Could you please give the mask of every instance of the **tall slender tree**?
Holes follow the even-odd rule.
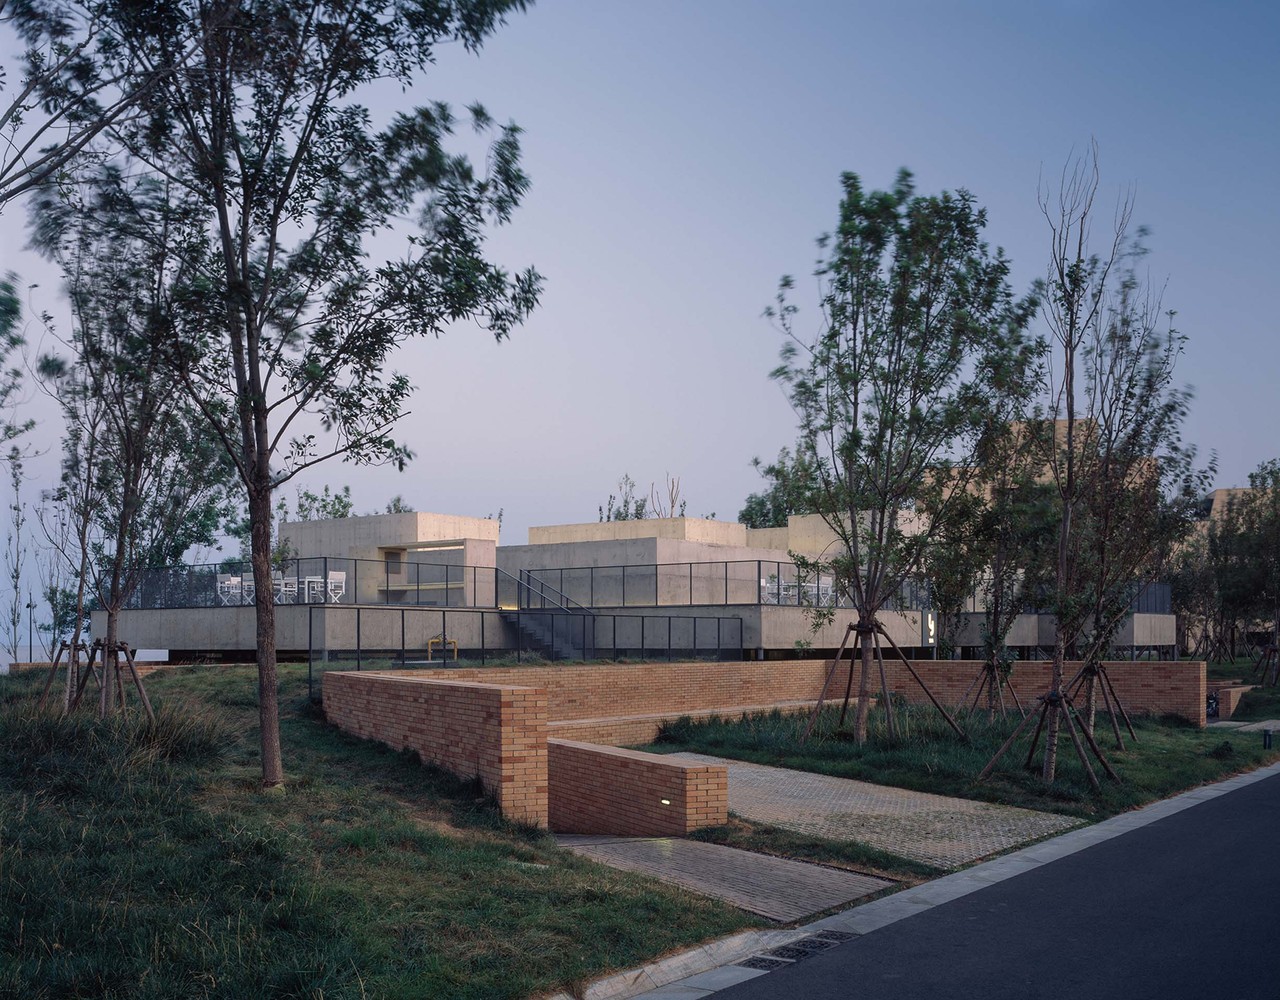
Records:
[[[821,285],[821,322],[811,338],[799,334],[790,278],[784,278],[771,315],[787,338],[774,377],[784,386],[800,425],[793,463],[804,471],[791,478],[804,485],[803,507],[818,512],[838,539],[838,549],[828,566],[856,611],[861,660],[854,739],[862,743],[867,736],[868,685],[877,615],[922,568],[923,556],[973,482],[975,451],[997,384],[1017,391],[1012,375],[1031,343],[1024,333],[1036,307],[1035,296],[1015,297],[1008,282],[1008,261],[981,240],[987,217],[968,193],[916,196],[910,173],[903,170],[891,192],[867,192],[856,175],[845,173],[837,230],[818,242],[825,255],[816,272]]]
[[[1165,323],[1159,292],[1150,289],[1137,267],[1145,252],[1143,229],[1131,234],[1132,196],[1122,198],[1104,248],[1096,251],[1091,243],[1100,180],[1096,146],[1065,169],[1055,192],[1041,192],[1041,207],[1050,227],[1051,251],[1043,313],[1054,343],[1056,360],[1049,373],[1047,455],[1059,509],[1053,596],[1055,642],[1045,730],[1044,781],[1055,779],[1059,728],[1066,713],[1064,663],[1084,638],[1083,656],[1092,705],[1097,663],[1140,586],[1171,539],[1184,532],[1206,474],[1194,467],[1194,450],[1184,446],[1179,433],[1191,392],[1174,384],[1174,367],[1184,339]]]
[[[526,0],[361,0],[339,3],[328,0],[170,1],[110,8],[121,63],[139,65],[155,79],[136,116],[126,116],[107,131],[124,151],[128,175],[147,174],[177,187],[201,210],[203,225],[169,248],[183,262],[184,286],[175,290],[171,363],[234,466],[245,494],[251,523],[263,786],[282,786],[271,560],[272,490],[302,470],[330,458],[404,465],[412,451],[391,434],[412,390],[408,379],[388,366],[396,349],[411,339],[438,336],[455,322],[474,319],[502,340],[536,304],[542,282],[532,268],[513,275],[483,257],[485,227],[507,221],[527,187],[515,124],[499,127],[478,104],[468,109],[469,124],[491,138],[482,172],[447,145],[459,122],[446,104],[434,103],[388,114],[375,113],[365,102],[375,87],[384,99],[389,85],[418,92],[440,45],[453,42],[473,52]],[[418,228],[402,237],[404,256],[373,262],[374,240],[395,237],[416,216]]]
[[[174,205],[171,184],[145,177],[134,183],[112,169],[90,169],[75,187],[64,181],[56,190],[44,188],[33,206],[35,245],[63,269],[74,322],[65,355],[42,358],[39,371],[60,403],[68,430],[64,445],[61,497],[79,545],[69,546],[65,557],[86,577],[98,608],[106,614],[106,650],[119,642],[119,615],[149,568],[178,562],[191,545],[208,544],[229,512],[230,461],[170,365],[176,290],[187,286],[186,262],[172,250],[194,218],[188,207]],[[80,587],[77,620],[83,616],[85,589]],[[109,711],[115,703],[109,689],[103,704]],[[116,676],[107,671],[108,689]]]

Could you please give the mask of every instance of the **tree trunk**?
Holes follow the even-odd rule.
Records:
[[[859,678],[858,699],[855,717],[855,727],[854,736],[856,745],[864,745],[867,739],[869,704],[869,677],[873,652],[873,637],[866,619],[860,614],[858,628],[861,653],[861,666]]]
[[[102,652],[102,668],[104,684],[104,696],[106,700],[106,715],[113,714],[120,694],[116,687],[120,680],[117,668],[118,660],[112,652],[118,640],[118,609],[106,608],[106,630]]]
[[[267,789],[281,788],[284,784],[280,739],[278,699],[278,683],[275,636],[275,611],[271,562],[271,493],[268,487],[251,490],[249,496],[251,527],[251,555],[255,594],[257,660],[259,687],[260,734],[263,787]]]
[[[1097,692],[1099,679],[1095,663],[1086,674],[1085,687],[1086,695],[1083,716],[1080,723],[1089,736],[1094,737],[1097,701]]]
[[[1056,777],[1056,762],[1060,719],[1059,714],[1060,705],[1055,697],[1060,695],[1063,682],[1066,646],[1064,633],[1059,625],[1056,632],[1050,691],[1050,697],[1056,700],[1050,702],[1045,733],[1045,748],[1042,775],[1045,783],[1052,783]]]

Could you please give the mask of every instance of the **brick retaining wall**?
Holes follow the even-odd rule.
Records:
[[[395,749],[413,749],[424,760],[464,777],[478,777],[486,790],[494,795],[504,816],[540,826],[547,825],[547,705],[545,692],[534,687],[454,682],[421,677],[386,676],[371,672],[327,672],[322,679],[326,719],[346,732],[385,743]]]
[[[654,754],[552,738],[548,742],[549,812],[551,829],[579,833],[636,836],[683,836],[699,828],[728,822],[727,767],[688,762]]]
[[[830,667],[830,660],[792,660],[784,661],[652,663],[385,671],[391,676],[429,676],[435,678],[512,685],[534,685],[547,691],[549,718],[555,722],[662,714],[675,715],[740,706],[769,706],[777,703],[815,700]],[[844,690],[848,669],[842,666],[828,694]]]
[[[1106,664],[1107,673],[1126,710],[1131,713],[1174,714],[1202,727],[1206,724],[1206,664],[1198,661],[1111,661]],[[982,665],[976,661],[919,660],[912,664],[935,696],[947,707],[957,706]],[[1026,708],[1033,703],[1036,697],[1048,690],[1052,665],[1046,662],[1018,662],[1012,667],[1011,684]],[[890,688],[911,703],[927,703],[927,698],[899,660],[886,658],[885,663]],[[1080,667],[1078,663],[1066,664],[1065,680],[1069,681]],[[876,676],[873,693],[879,690]],[[1099,695],[1098,706],[1104,705]]]
[[[574,720],[623,720],[651,715],[671,717],[719,709],[816,700],[831,663],[827,660],[659,663],[388,671],[389,676],[419,676],[510,685],[535,685],[547,691],[549,718],[554,724]],[[1176,714],[1202,727],[1205,723],[1206,673],[1202,662],[1111,661],[1106,666],[1127,711]],[[918,660],[912,664],[944,706],[956,706],[981,666],[978,661]],[[1047,690],[1052,666],[1046,662],[1015,663],[1011,684],[1025,703]],[[928,701],[898,658],[887,654],[885,664],[889,688],[914,704]],[[827,698],[843,696],[849,668],[841,666],[828,689]],[[871,696],[879,695],[879,675],[872,667]],[[1080,665],[1067,664],[1067,680]]]
[[[649,742],[662,719],[779,707],[797,712],[816,699],[830,668],[830,661],[798,660],[731,663],[662,663],[325,673],[323,690],[327,718],[347,732],[418,752],[425,759],[464,776],[476,776],[495,795],[505,816],[569,832],[613,833],[602,826],[617,822],[631,835],[658,835],[723,821],[700,772],[672,771],[673,763],[626,751],[584,750],[582,740],[614,743]],[[1114,685],[1129,712],[1172,713],[1203,727],[1205,723],[1206,682],[1203,662],[1119,662],[1107,664]],[[955,707],[980,670],[977,661],[914,661],[915,668],[943,704]],[[1046,663],[1016,663],[1011,682],[1026,706],[1047,689],[1051,667]],[[885,657],[889,688],[912,703],[928,701],[899,660]],[[828,687],[827,698],[842,698],[849,671],[842,665]],[[667,789],[672,806],[654,810],[655,789]],[[553,735],[560,762],[548,765],[548,737]],[[879,676],[872,676],[872,695],[878,694]]]

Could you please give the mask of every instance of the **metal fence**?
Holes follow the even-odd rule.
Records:
[[[743,621],[739,617],[719,616],[610,614],[567,614],[559,610],[523,610],[501,611],[459,608],[315,607],[308,610],[308,674],[327,669],[394,669],[417,666],[480,665],[497,662],[530,662],[603,659],[620,660],[737,660],[743,656]]]
[[[313,604],[584,611],[593,608],[651,607],[816,606],[848,607],[851,603],[831,576],[782,561],[743,560],[530,569],[511,574],[494,567],[312,556],[284,561],[273,572],[273,597],[279,604]],[[134,610],[253,605],[257,593],[250,564],[229,561],[217,564],[146,570],[126,607]],[[927,583],[913,580],[905,582],[885,610],[920,611],[933,608]],[[1164,614],[1171,613],[1170,586],[1165,582],[1143,586],[1133,601],[1134,612]],[[979,591],[965,603],[965,611],[982,611]]]
[[[816,606],[849,607],[852,603],[836,584],[834,575],[810,570],[791,562],[759,560],[726,560],[694,562],[528,569],[521,574],[526,581],[545,585],[586,607],[600,608],[636,606]],[[914,581],[904,583],[898,595],[886,606],[886,610],[915,611],[930,608],[927,585]]]
[[[330,557],[287,559],[273,568],[273,599],[279,604],[376,605],[472,608],[522,607],[547,602],[549,595],[533,592],[530,585],[494,567]],[[127,606],[131,609],[164,609],[254,605],[257,591],[250,563],[227,560],[222,563],[146,570]]]

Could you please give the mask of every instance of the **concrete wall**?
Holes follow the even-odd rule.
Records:
[[[496,546],[499,538],[499,525],[496,520],[423,512],[352,516],[347,518],[299,522],[282,522],[279,528],[281,539],[288,539],[299,557],[329,556],[380,560],[382,549],[410,546],[414,543],[460,539],[486,540]],[[438,561],[425,556],[422,561]]]
[[[641,538],[656,538],[677,539],[723,546],[745,546],[747,542],[745,526],[732,522],[690,517],[676,517],[602,522],[592,522],[547,526],[529,527],[528,540],[530,545],[545,545],[591,541],[610,541]]]
[[[256,649],[256,620],[254,607],[246,606],[179,609],[124,610],[120,613],[119,632],[121,640],[142,648],[161,648],[174,650],[215,652]],[[307,607],[283,605],[276,608],[276,640],[278,649],[305,650],[308,644]],[[106,613],[93,612],[91,628],[94,636],[104,636],[106,631]]]
[[[554,831],[629,836],[684,836],[699,828],[725,824],[728,818],[727,767],[687,762],[660,755],[552,738],[548,742],[549,825]]]
[[[832,621],[817,632],[812,631],[807,611],[804,607],[764,605],[759,607],[760,639],[757,645],[767,649],[794,649],[797,638],[806,641],[816,650],[837,650],[849,624],[856,621],[856,613],[851,609],[838,609]],[[921,612],[881,612],[877,617],[901,648],[922,646]],[[850,637],[850,642],[856,644],[858,639],[855,635]]]
[[[387,744],[396,750],[413,749],[424,760],[464,777],[478,777],[486,790],[495,796],[504,817],[541,826],[548,825],[547,704],[545,693],[537,688],[436,680],[423,676],[393,676],[376,673],[326,672],[322,678],[326,719],[347,733]]]

